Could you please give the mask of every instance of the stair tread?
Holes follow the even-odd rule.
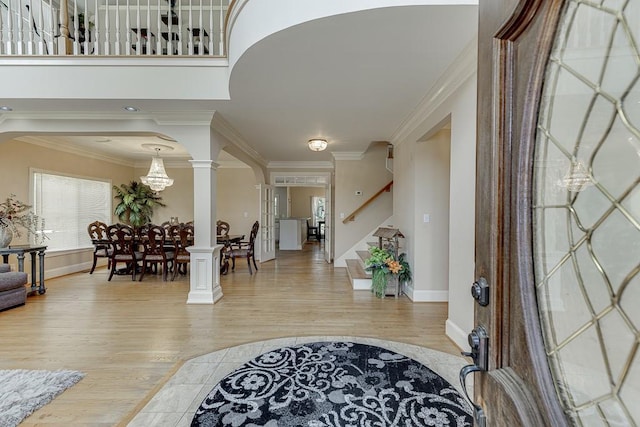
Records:
[[[366,273],[364,269],[358,260],[351,259],[346,260],[347,268],[349,276],[353,279],[371,279]]]
[[[361,250],[357,250],[356,253],[363,262],[371,256],[369,255],[371,255],[369,251]]]

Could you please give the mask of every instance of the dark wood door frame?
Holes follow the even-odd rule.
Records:
[[[485,327],[489,337],[489,371],[476,375],[475,400],[483,408],[490,426],[512,425],[531,426],[566,426],[567,422],[558,401],[544,350],[533,281],[531,194],[533,154],[538,107],[547,61],[563,5],[563,0],[496,0],[480,2],[478,69],[478,125],[476,208],[476,278],[485,278],[490,285],[490,304],[485,307],[476,304],[476,324]]]

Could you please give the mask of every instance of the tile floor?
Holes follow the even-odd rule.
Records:
[[[127,426],[132,427],[146,427],[152,425],[156,427],[189,427],[196,410],[207,395],[222,378],[243,364],[261,354],[277,348],[310,342],[329,341],[348,341],[382,347],[412,358],[427,366],[454,386],[461,392],[458,376],[461,368],[468,363],[464,358],[418,346],[376,339],[341,336],[318,336],[316,337],[292,337],[251,343],[214,352],[187,361],[137,415],[132,420]],[[468,387],[471,395],[473,386],[472,378],[469,378]]]

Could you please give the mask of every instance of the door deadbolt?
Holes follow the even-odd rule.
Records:
[[[489,303],[489,286],[485,278],[481,278],[474,282],[471,287],[471,294],[474,299],[482,306],[487,306]]]

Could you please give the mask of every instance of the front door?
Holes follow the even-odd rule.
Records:
[[[476,282],[474,286],[476,328],[470,336],[476,366],[465,369],[462,376],[475,371],[475,409],[479,426],[640,426],[640,174],[640,0],[529,0],[480,1],[478,83],[478,126],[476,236]]]

